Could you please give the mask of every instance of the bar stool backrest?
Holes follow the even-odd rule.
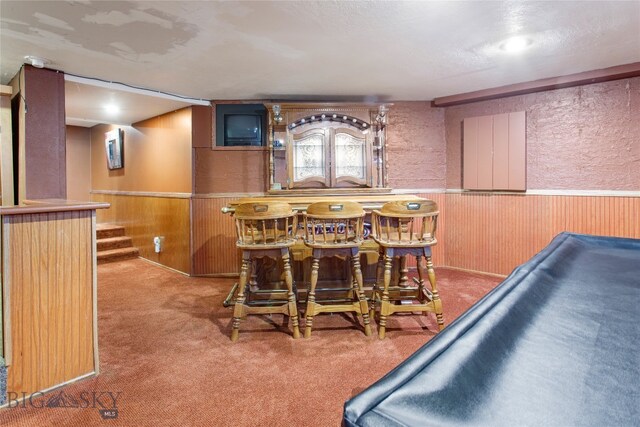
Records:
[[[372,211],[372,219],[373,237],[376,242],[388,246],[404,246],[408,247],[419,246],[430,246],[438,243],[435,236],[437,225],[437,220],[439,212],[437,204],[431,200],[422,201],[395,201],[384,204],[381,209]]]
[[[357,246],[361,244],[363,240],[365,211],[359,203],[348,201],[330,202],[317,202],[308,206],[306,211],[303,215],[304,223],[304,238],[307,245],[315,247],[344,247]]]
[[[297,214],[287,202],[262,202],[260,203],[243,203],[237,206],[234,213],[237,236],[237,246],[246,249],[265,249],[292,246],[295,242],[297,230]]]

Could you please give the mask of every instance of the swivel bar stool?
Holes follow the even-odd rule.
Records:
[[[385,203],[381,209],[372,211],[373,239],[379,244],[379,254],[377,282],[374,287],[371,305],[371,318],[379,308],[379,320],[378,331],[380,340],[385,337],[387,316],[399,312],[431,312],[435,313],[438,326],[441,331],[444,325],[442,305],[436,285],[436,279],[432,261],[431,247],[437,243],[435,235],[437,225],[438,209],[437,204],[429,199],[424,201],[398,201]],[[415,256],[418,274],[417,287],[391,285],[393,257],[404,257],[408,255]],[[422,257],[426,258],[427,271],[431,289],[424,288]],[[383,283],[379,282],[380,274],[383,270]]]
[[[293,338],[300,338],[299,322],[291,268],[290,247],[296,243],[297,221],[297,215],[288,203],[282,202],[264,202],[262,203],[243,203],[237,206],[234,214],[237,236],[237,247],[242,250],[242,263],[239,283],[231,292],[236,294],[233,317],[231,340],[235,342],[238,338],[241,319],[248,314],[262,314],[281,313],[291,318],[293,331]],[[254,259],[265,257],[282,260],[284,280],[287,289],[279,289],[271,285],[264,280],[256,287],[248,285],[248,278],[255,267]],[[286,298],[277,297],[286,293]]]
[[[304,223],[304,239],[305,245],[312,249],[312,263],[311,274],[306,306],[306,325],[304,335],[306,339],[311,336],[314,316],[324,312],[356,312],[362,316],[365,334],[371,335],[368,305],[363,287],[363,279],[360,265],[359,250],[363,240],[365,211],[357,202],[343,201],[345,202],[318,202],[311,204],[303,215]],[[352,275],[349,279],[349,287],[345,289],[348,293],[348,297],[343,299],[316,299],[317,293],[326,292],[325,296],[336,292],[336,288],[317,289],[319,267],[321,257],[344,256],[351,259]]]

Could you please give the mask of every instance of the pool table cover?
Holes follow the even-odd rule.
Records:
[[[345,426],[458,426],[465,425],[508,426],[609,426],[640,425],[640,240],[561,233],[538,255],[519,267],[502,283],[434,338],[383,378],[345,403],[343,421]]]

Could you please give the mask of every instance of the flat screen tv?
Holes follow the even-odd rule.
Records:
[[[259,114],[224,114],[224,146],[262,146],[262,133],[263,125],[262,121],[263,117]]]

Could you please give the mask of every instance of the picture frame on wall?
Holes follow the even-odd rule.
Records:
[[[124,167],[123,156],[123,133],[122,129],[118,128],[105,133],[105,145],[107,164],[109,170],[119,169]]]

